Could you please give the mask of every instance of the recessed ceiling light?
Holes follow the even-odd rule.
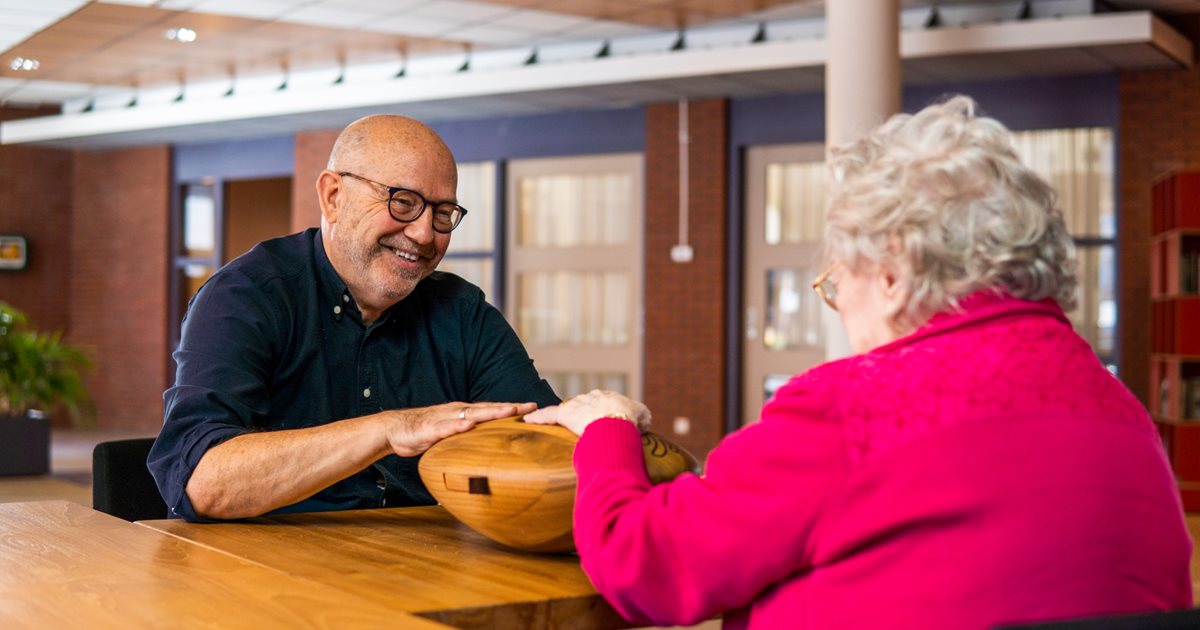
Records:
[[[184,27],[172,28],[165,31],[164,35],[166,39],[177,41],[184,43],[189,43],[194,42],[197,38],[197,32],[192,29]]]
[[[40,65],[39,61],[35,59],[25,58],[17,56],[10,63],[10,68],[15,71],[32,71],[37,69]]]

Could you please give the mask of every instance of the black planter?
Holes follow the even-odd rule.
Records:
[[[20,416],[0,415],[0,476],[35,475],[44,475],[49,473],[50,422],[43,414],[30,414]]]

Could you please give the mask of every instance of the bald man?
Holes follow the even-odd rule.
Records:
[[[439,440],[488,420],[522,413],[559,402],[500,313],[486,302],[481,291],[455,275],[435,271],[466,212],[456,201],[457,167],[449,149],[433,130],[410,118],[380,115],[357,120],[342,131],[316,184],[322,216],[320,228],[264,242],[218,271],[195,295],[183,324],[175,385],[165,392],[165,423],[147,462],[172,515],[195,521],[245,518],[261,514],[431,504],[435,502],[416,474],[418,456]]]

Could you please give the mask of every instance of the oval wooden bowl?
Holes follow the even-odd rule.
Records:
[[[572,514],[577,479],[572,464],[572,456],[577,437],[564,427],[528,424],[516,417],[481,424],[470,431],[444,439],[429,449],[419,461],[420,476],[431,493],[451,514],[476,531],[499,543],[522,550],[545,552],[573,551]],[[684,472],[698,470],[697,462],[690,453],[652,433],[642,433],[642,439],[648,474],[654,484],[669,480]]]

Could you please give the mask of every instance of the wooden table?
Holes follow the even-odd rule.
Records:
[[[0,504],[0,628],[357,628],[388,627],[445,628],[335,588],[292,577],[243,559],[147,529],[67,501]]]
[[[457,627],[518,628],[610,628],[627,626],[595,591],[573,555],[545,555],[508,550],[465,527],[441,507],[415,507],[261,517],[237,523],[193,524],[177,520],[142,521],[137,524],[211,549],[215,549],[285,575],[338,590],[371,603]]]

